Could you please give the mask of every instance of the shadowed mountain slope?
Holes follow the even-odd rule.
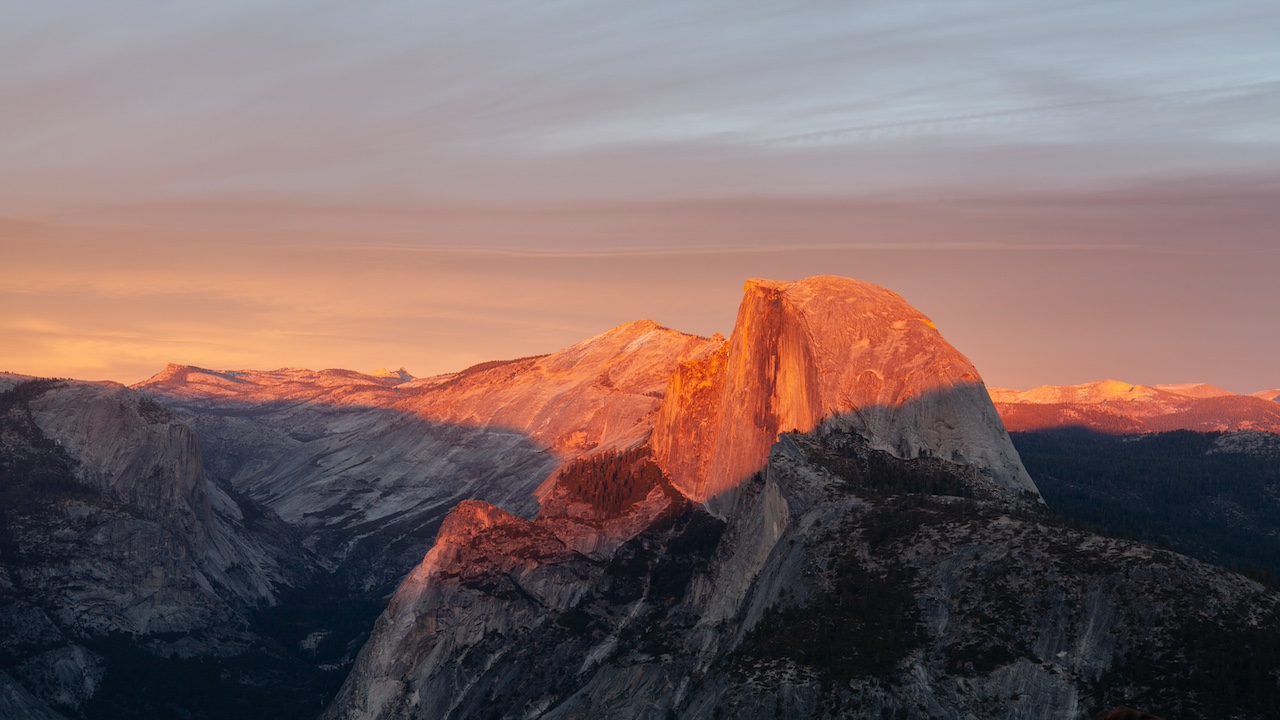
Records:
[[[465,503],[449,516],[432,551],[397,592],[326,718],[866,718],[1085,718],[1122,701],[1185,718],[1266,718],[1280,708],[1274,674],[1280,670],[1280,596],[1241,576],[1163,550],[1066,526],[963,466],[930,457],[905,460],[871,448],[860,435],[822,425],[809,434],[786,434],[776,443],[764,467],[745,482],[720,520],[676,493],[652,494],[634,513],[645,522],[608,554],[579,552],[559,534],[556,519],[523,520],[481,503]]]
[[[0,395],[0,667],[28,693],[4,691],[13,703],[33,698],[72,717],[178,717],[193,711],[302,717],[298,703],[317,700],[320,674],[265,634],[252,620],[257,612],[278,603],[284,593],[307,582],[318,567],[278,517],[206,477],[197,436],[152,400],[118,385],[3,376]]]
[[[1126,437],[1078,430],[1054,430],[1012,435],[1028,470],[1032,472],[1049,508],[1064,517],[1134,539],[1162,545],[1212,563],[1273,580],[1280,576],[1280,435],[1250,431],[1234,433],[1199,433],[1183,430]]]

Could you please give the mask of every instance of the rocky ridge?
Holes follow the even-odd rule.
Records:
[[[1027,432],[1067,428],[1085,429],[1112,434],[1135,434],[1181,430],[1206,432],[1262,431],[1280,434],[1280,407],[1263,393],[1247,396],[1238,395],[1206,384],[1191,384],[1144,386],[1110,380],[1072,386],[1046,386],[1025,391],[991,388],[990,395],[1008,432]]]
[[[566,462],[586,454],[635,446],[649,435],[667,380],[679,363],[704,356],[723,341],[675,332],[650,321],[632,322],[547,356],[484,363],[460,372],[405,382],[339,370],[215,371],[175,365],[135,387],[176,413],[202,437],[209,472],[304,531],[306,543],[355,588],[390,589],[421,559],[445,514],[462,499],[480,499],[526,517],[536,513],[538,487]]]

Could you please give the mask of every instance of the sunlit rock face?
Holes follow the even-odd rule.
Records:
[[[403,381],[409,381],[416,378],[408,372],[402,365],[398,370],[392,371],[385,368],[378,368],[369,374],[374,377]]]
[[[992,388],[990,395],[1006,427],[1011,433],[1074,428],[1113,434],[1136,434],[1182,430],[1205,432],[1255,431],[1280,433],[1280,407],[1264,392],[1248,396],[1238,395],[1207,384],[1195,383],[1146,386],[1111,380],[1071,386],[1045,386],[1025,391]]]
[[[417,412],[438,422],[508,428],[522,433],[561,455],[633,445],[647,436],[668,381],[677,364],[701,357],[720,343],[720,339],[683,334],[644,319],[621,326],[550,355],[506,364],[483,364],[476,370],[417,381],[403,388],[422,388],[410,405]]]
[[[425,552],[442,516],[463,499],[480,499],[527,517],[538,511],[537,489],[565,462],[583,455],[636,445],[648,437],[668,379],[679,363],[702,357],[722,341],[676,332],[649,321],[637,320],[547,356],[484,363],[460,372],[409,381],[338,370],[216,371],[173,365],[137,388],[178,413],[202,438],[210,471],[304,531],[307,544],[350,575],[350,583],[371,588],[397,582]]]
[[[943,339],[930,320],[886,288],[849,279],[825,276],[790,283],[748,280],[733,333],[726,344],[704,359],[684,364],[672,378],[653,434],[654,453],[678,489],[694,500],[705,501],[730,491],[761,466],[780,431],[808,431],[824,422],[857,431],[875,447],[905,458],[926,454],[979,468],[999,485],[1015,492],[1035,492],[988,398],[979,375],[971,363]]]

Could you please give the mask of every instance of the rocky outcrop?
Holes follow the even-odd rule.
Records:
[[[854,430],[875,447],[905,458],[929,455],[978,468],[1000,486],[1016,493],[1035,493],[1035,486],[1022,468],[973,365],[942,338],[930,320],[888,289],[848,279],[825,276],[790,283],[748,280],[733,333],[725,346],[706,358],[682,365],[671,381],[653,435],[655,456],[684,495],[702,502],[731,491],[761,467],[780,431],[808,432],[824,421]]]
[[[723,632],[728,623],[758,622],[769,605],[752,596],[759,574],[794,517],[781,491],[745,482],[760,471],[781,431],[796,430],[863,438],[871,452],[928,464],[943,456],[973,492],[1019,505],[1036,492],[1000,425],[974,367],[942,339],[927,319],[884,288],[837,278],[817,278],[795,283],[749,282],[731,339],[704,344],[670,376],[652,436],[653,458],[667,476],[619,518],[589,504],[565,482],[544,485],[542,511],[531,523],[481,504],[463,504],[445,523],[435,547],[398,590],[330,713],[335,717],[463,716],[486,703],[471,668],[503,664],[505,677],[528,676],[529,657],[507,665],[503,659],[516,651],[504,640],[556,625],[551,634],[570,657],[586,656],[579,672],[604,684],[581,710],[594,717],[618,689],[609,660],[635,635],[671,619],[680,629],[700,628],[684,646],[668,648],[685,658],[648,682],[673,687],[672,669],[702,674],[740,639],[738,632]],[[707,501],[730,518],[730,530],[718,563],[709,563],[723,525],[698,504]],[[553,697],[525,697],[534,716],[554,705]],[[521,692],[546,693],[536,682],[520,681]],[[596,633],[561,632],[586,622]],[[836,522],[848,503],[830,511],[829,521]],[[621,466],[613,482],[631,482]],[[821,495],[803,491],[807,504]],[[491,695],[497,680],[483,680]]]
[[[1206,384],[1186,384],[1147,386],[1107,380],[1072,386],[1046,386],[1024,391],[992,388],[990,394],[1003,422],[1010,432],[1030,432],[1071,428],[1121,435],[1188,430],[1203,432],[1258,431],[1280,433],[1280,408],[1262,393],[1249,396],[1238,395]]]
[[[1252,431],[1222,434],[1214,442],[1214,449],[1209,453],[1234,454],[1240,454],[1267,457],[1280,457],[1280,434]]]
[[[750,280],[731,338],[686,336],[648,321],[630,323],[551,355],[480,364],[461,372],[416,380],[406,371],[214,371],[174,364],[132,392],[110,384],[44,383],[0,375],[5,404],[0,466],[0,716],[118,715],[314,717],[326,673],[343,672],[389,588],[399,584],[325,718],[1077,717],[1123,701],[1181,717],[1267,717],[1280,703],[1273,680],[1280,671],[1280,598],[1255,582],[1172,553],[1066,526],[1047,516],[976,371],[924,317],[887,289],[823,276],[793,283]],[[1235,403],[1212,387],[1151,388],[1158,401]],[[1215,444],[1224,455],[1270,451],[1264,436]],[[1116,388],[1100,387],[1057,404],[1108,406]]]
[[[371,377],[392,379],[402,381],[411,381],[416,377],[409,373],[406,368],[402,366],[398,370],[392,371],[385,368],[379,368],[370,373]]]
[[[834,717],[930,717],[1082,718],[1119,703],[1142,706],[1178,717],[1215,717],[1228,709],[1244,717],[1265,717],[1277,693],[1265,685],[1255,686],[1248,700],[1231,695],[1237,672],[1223,664],[1233,637],[1273,647],[1280,596],[1245,578],[1168,552],[1063,527],[1051,518],[998,500],[978,501],[937,494],[908,496],[879,492],[842,474],[847,448],[837,436],[794,438],[795,450],[779,442],[758,497],[785,497],[786,526],[744,597],[747,610],[738,612],[740,642],[718,666],[712,662],[697,689],[676,702],[679,717],[786,717],[811,715],[824,708]],[[814,465],[845,479],[842,487],[855,497],[816,493],[827,482]],[[1204,696],[1169,691],[1198,673],[1206,673]],[[1269,656],[1272,673],[1280,658]]]

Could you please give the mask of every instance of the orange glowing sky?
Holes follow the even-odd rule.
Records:
[[[840,274],[889,286],[926,313],[996,387],[1077,383],[1109,377],[1147,383],[1204,381],[1244,393],[1280,385],[1280,133],[1280,51],[1272,36],[1280,11],[1268,3],[1005,3],[858,3],[643,3],[314,6],[281,1],[186,7],[144,2],[121,7],[52,2],[0,7],[0,370],[134,383],[172,362],[220,368],[404,366],[421,377],[477,362],[549,352],[624,322],[645,317],[701,335],[730,330],[744,278]]]

